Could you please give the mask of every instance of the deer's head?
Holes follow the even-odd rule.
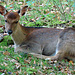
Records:
[[[25,6],[21,9],[16,12],[8,12],[5,7],[4,8],[1,4],[0,6],[0,14],[4,16],[5,22],[5,31],[9,33],[7,34],[11,34],[17,29],[15,28],[19,25],[19,21],[21,15],[22,16],[25,14],[28,7],[29,6]]]

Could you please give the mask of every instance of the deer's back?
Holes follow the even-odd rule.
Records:
[[[52,38],[56,38],[55,39],[59,36],[59,33],[63,30],[61,29],[49,28],[41,28],[43,29],[39,29],[33,30],[27,37],[28,42],[30,40],[36,40],[40,43],[42,43],[47,41],[48,40],[52,40]],[[43,42],[41,42],[41,41],[42,41]]]

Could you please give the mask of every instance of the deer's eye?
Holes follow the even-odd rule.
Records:
[[[18,22],[19,21],[14,22],[17,24]]]
[[[7,22],[7,20],[4,21]]]

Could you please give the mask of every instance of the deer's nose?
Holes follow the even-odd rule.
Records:
[[[12,30],[8,30],[8,34],[12,34]]]

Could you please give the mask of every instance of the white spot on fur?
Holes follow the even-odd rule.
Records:
[[[47,58],[44,60],[51,60],[51,58]]]
[[[56,50],[55,55],[58,53],[58,48],[60,40],[59,38],[56,46]]]

